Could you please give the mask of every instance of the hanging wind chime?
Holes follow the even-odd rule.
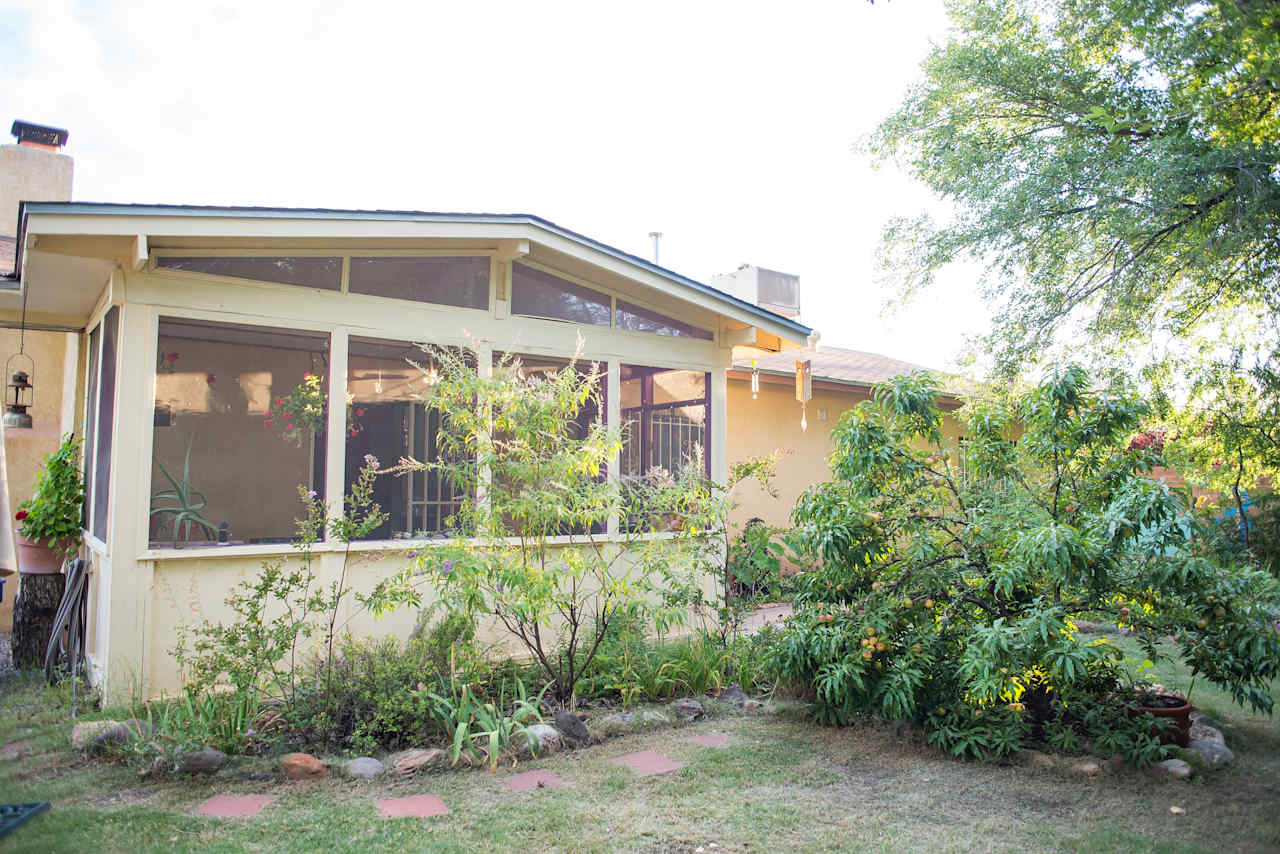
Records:
[[[795,364],[796,378],[796,398],[802,405],[801,429],[803,433],[807,430],[806,406],[812,395],[812,387],[811,360],[797,360]]]

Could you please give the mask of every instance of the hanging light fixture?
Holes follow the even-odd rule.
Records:
[[[7,379],[3,425],[4,429],[32,429],[33,422],[28,410],[34,403],[34,361],[30,356],[25,354],[25,322],[27,303],[28,283],[24,283],[22,311],[20,325],[20,343],[19,352],[11,356],[6,362],[5,373]]]

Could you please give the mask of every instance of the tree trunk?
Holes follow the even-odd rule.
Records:
[[[38,669],[43,667],[45,654],[52,634],[56,613],[64,592],[65,576],[61,573],[21,574],[18,595],[14,604],[12,645],[13,661],[15,669]]]

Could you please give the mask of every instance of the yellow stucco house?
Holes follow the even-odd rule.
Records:
[[[38,395],[58,400],[57,410],[34,413],[64,428],[64,415],[86,439],[85,466],[89,495],[83,551],[92,564],[88,657],[92,678],[114,695],[139,688],[150,693],[177,687],[171,650],[180,624],[221,615],[228,590],[257,572],[262,559],[289,552],[299,483],[317,491],[335,510],[363,455],[431,457],[437,426],[419,400],[421,375],[405,363],[416,341],[470,348],[484,371],[500,352],[519,352],[527,365],[563,365],[582,337],[585,357],[607,366],[607,421],[626,426],[628,441],[608,472],[610,478],[670,467],[700,449],[711,477],[723,481],[734,445],[728,438],[729,380],[737,345],[777,350],[805,345],[814,333],[801,323],[534,216],[442,213],[26,202],[19,206],[12,287],[0,291],[0,319],[10,328],[19,320],[25,296],[27,325],[56,335],[66,351],[37,367]],[[444,484],[420,477],[384,478],[377,499],[392,517],[371,539],[358,545],[352,586],[363,589],[398,568],[396,555],[439,534],[456,498]],[[173,524],[157,494],[171,489],[170,477],[199,494],[199,513],[208,524]],[[345,389],[352,406],[322,406],[309,430],[296,430],[299,400],[320,388]],[[409,632],[413,614],[350,624],[353,632]],[[335,542],[321,547],[320,573],[336,575],[343,559]]]

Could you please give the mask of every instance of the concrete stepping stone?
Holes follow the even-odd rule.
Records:
[[[450,810],[438,796],[428,794],[389,799],[376,800],[376,805],[384,818],[394,818],[409,817],[426,818],[449,814]]]
[[[612,758],[610,762],[628,767],[639,776],[648,776],[669,773],[684,768],[684,763],[677,762],[653,750],[646,750],[634,753]]]
[[[265,806],[273,801],[274,797],[270,795],[247,795],[225,794],[215,796],[202,803],[198,810],[198,814],[205,816],[224,818],[248,818],[257,816]]]
[[[725,733],[710,733],[702,735],[694,736],[685,740],[702,746],[716,748],[722,748],[728,745],[730,738],[729,734]]]
[[[538,769],[506,777],[502,781],[507,788],[514,792],[526,792],[534,789],[545,788],[554,788],[568,785],[568,782],[549,771]]]

